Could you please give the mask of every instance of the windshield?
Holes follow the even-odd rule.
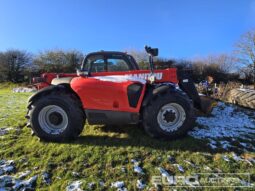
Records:
[[[83,71],[97,72],[116,71],[121,71],[138,70],[139,68],[134,58],[130,55],[114,54],[101,55],[99,54],[90,54],[92,55],[88,55],[83,61],[81,69]]]
[[[101,55],[92,55],[88,57],[83,60],[82,66],[82,70],[85,71],[89,71],[91,67],[92,63],[95,63],[92,65],[96,66],[94,65],[98,65],[98,67],[100,67],[103,71],[104,69],[104,57]]]

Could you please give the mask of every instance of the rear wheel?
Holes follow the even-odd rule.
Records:
[[[171,92],[169,91],[152,99],[150,103],[144,108],[143,115],[143,123],[145,130],[150,136],[159,138],[163,138],[168,139],[177,138],[186,134],[188,130],[193,127],[194,119],[194,113],[192,104],[188,97],[178,92]]]
[[[85,116],[82,110],[81,104],[79,102],[74,96],[67,94],[59,92],[52,92],[51,94],[44,96],[30,104],[28,114],[28,123],[31,127],[35,134],[39,137],[44,140],[53,141],[58,141],[75,138],[82,132],[85,122]]]

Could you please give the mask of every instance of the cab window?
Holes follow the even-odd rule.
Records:
[[[104,59],[105,58],[101,55],[95,55],[91,56],[87,59],[85,64],[84,69],[88,71],[90,69],[91,72],[105,72],[106,70],[106,65]]]
[[[129,71],[129,66],[125,59],[123,57],[119,56],[114,56],[107,58],[107,66],[108,72],[121,71]]]

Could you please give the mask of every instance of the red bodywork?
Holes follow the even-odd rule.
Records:
[[[38,90],[42,89],[51,85],[52,80],[57,77],[61,78],[66,77],[77,77],[77,74],[75,73],[44,73],[40,75],[42,76],[40,77],[34,77],[33,80],[33,84],[36,88]]]
[[[46,73],[41,76],[47,79],[45,81],[38,84],[34,84],[40,89],[49,86],[53,78],[60,77],[74,77],[70,83],[71,87],[77,94],[80,98],[82,102],[84,109],[95,110],[118,111],[135,113],[139,113],[141,104],[144,97],[145,92],[146,88],[146,82],[150,74],[150,70],[132,70],[134,71],[116,72],[103,72],[93,73],[88,77],[79,77],[75,74],[62,74]],[[170,68],[163,70],[155,70],[154,74],[156,78],[156,83],[167,82],[178,83],[177,77],[176,68]],[[143,84],[143,88],[138,103],[135,107],[131,107],[128,100],[128,93],[127,87],[133,83],[138,83]],[[131,79],[121,81],[101,80],[97,77],[108,77],[113,75],[113,80],[115,75],[117,80],[122,77],[128,78],[130,77]]]
[[[33,83],[35,87],[39,90],[46,87],[51,85],[51,81],[55,78],[60,77],[58,78],[69,77],[77,77],[77,74],[75,73],[44,73],[40,76],[42,77],[37,77],[33,78]],[[176,71],[178,70],[175,68],[168,68],[170,69],[160,70],[155,70],[156,78],[156,82],[167,82],[178,83]],[[117,72],[105,72],[91,73],[91,76],[100,76],[119,75],[130,75],[141,78],[146,79],[150,73],[150,71],[148,70],[131,70],[133,71]]]
[[[92,78],[77,77],[72,80],[71,85],[72,89],[78,94],[83,104],[84,109],[97,110],[123,111],[124,112],[139,112],[140,106],[144,95],[145,87],[147,86],[144,86],[136,108],[130,107],[129,104],[127,94],[127,87],[134,83],[140,83],[137,81],[129,81],[129,80],[121,82],[104,81],[92,77]]]
[[[119,111],[128,112],[133,112],[138,113],[143,99],[146,87],[146,81],[151,71],[145,70],[136,70],[138,71],[122,72],[115,72],[95,73],[88,77],[78,77],[74,78],[71,82],[71,86],[74,91],[78,94],[83,104],[84,109],[103,110]],[[128,100],[128,96],[127,87],[133,83],[138,83],[143,84],[143,88],[137,105],[135,108],[130,106]],[[177,83],[176,68],[161,70],[156,70],[154,74],[155,74],[156,78],[156,82],[168,82]],[[131,79],[120,81],[113,81],[106,78],[108,80],[101,80],[96,77],[100,76],[116,76],[117,78],[121,78],[121,76],[127,77],[131,77]]]

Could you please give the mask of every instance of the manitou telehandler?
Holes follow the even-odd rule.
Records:
[[[208,110],[208,108],[204,108],[193,82],[189,75],[174,68],[170,68],[162,70],[154,70],[153,57],[158,55],[158,49],[145,46],[145,50],[149,55],[150,70],[140,70],[134,58],[130,55],[126,53],[109,51],[101,51],[88,54],[84,60],[81,69],[77,70],[77,74],[43,74],[44,78],[36,79],[42,86],[46,86],[30,97],[28,103],[28,112],[26,116],[28,120],[28,127],[31,127],[34,133],[43,140],[54,141],[76,138],[83,130],[86,119],[89,124],[100,124],[115,125],[136,124],[141,123],[148,134],[153,137],[160,138],[171,139],[183,136],[186,132],[192,128],[195,116],[194,111],[194,107],[199,110]]]

